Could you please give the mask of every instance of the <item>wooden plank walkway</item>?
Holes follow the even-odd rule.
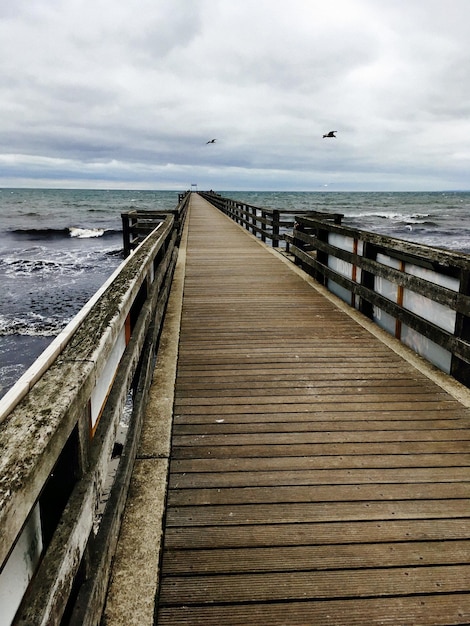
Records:
[[[470,449],[469,410],[324,296],[284,262],[197,195],[192,194],[174,413],[173,435],[161,581],[156,614],[158,625],[271,625],[470,624]]]

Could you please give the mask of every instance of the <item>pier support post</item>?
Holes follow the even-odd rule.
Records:
[[[452,357],[450,374],[460,382],[467,386],[470,386],[470,367],[469,363],[461,359],[453,353]],[[463,313],[457,312],[456,316],[455,329],[454,333],[456,337],[462,339],[468,343],[470,342],[470,320],[469,316]],[[459,294],[470,295],[470,271],[461,270]]]

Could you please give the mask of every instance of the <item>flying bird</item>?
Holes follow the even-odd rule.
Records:
[[[335,133],[339,132],[336,130],[334,131],[330,131],[326,134],[323,135],[323,138],[336,138],[336,137]]]
[[[218,140],[214,139],[212,139],[208,141],[207,140],[206,144],[213,144]]]

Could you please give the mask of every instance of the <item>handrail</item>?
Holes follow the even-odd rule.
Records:
[[[290,251],[298,265],[333,292],[439,368],[466,385],[470,385],[470,255],[415,243],[299,215],[292,235],[287,237],[290,242]]]
[[[295,216],[299,213],[298,209],[293,210],[262,208],[240,201],[226,198],[214,192],[197,192],[205,199],[263,241],[270,240],[272,247],[281,247],[285,241],[284,232],[292,230],[295,223]],[[324,213],[316,211],[307,211],[309,215],[320,217],[327,220],[331,220],[340,225],[343,215],[339,213]]]
[[[470,387],[470,255],[432,247],[344,226],[342,222],[343,214],[303,211],[284,212],[289,216],[295,213],[293,220],[282,220],[280,211],[256,207],[223,197],[213,192],[198,192],[208,201],[264,241],[271,239],[273,247],[279,247],[281,240],[285,241],[286,256],[330,290],[440,369]]]
[[[67,336],[62,337],[58,351],[49,354],[44,371],[36,372],[36,381],[9,410],[0,426],[0,582],[0,599],[3,623],[10,623],[16,613],[15,623],[58,625],[65,611],[70,611],[77,599],[88,607],[78,623],[95,623],[92,616],[100,614],[124,503],[139,436],[145,400],[150,383],[158,340],[177,256],[177,243],[180,226],[173,215],[168,215],[130,255],[67,329]],[[117,476],[99,526],[105,483],[117,462]],[[120,424],[126,406],[131,414],[127,438],[116,446]],[[96,581],[87,591],[86,579]]]
[[[71,337],[89,311],[120,272],[122,267],[120,265],[98,290],[41,354],[5,395],[0,400],[0,424],[45,372],[63,350]],[[164,221],[169,214],[175,216],[175,226],[178,234],[177,241],[179,241],[186,214],[189,201],[189,192],[179,195],[179,202],[177,208],[166,212],[140,211],[132,211],[122,214],[124,255],[126,258],[158,224]],[[133,230],[131,225],[139,223],[140,218],[145,224],[145,232],[143,228],[137,237],[132,236]],[[144,231],[146,236],[141,236]]]
[[[175,226],[178,232],[178,242],[180,238],[190,197],[190,191],[178,195],[178,205],[175,209],[167,211],[133,210],[121,214],[123,233],[124,256],[127,257],[132,250],[136,248],[151,231],[155,228],[155,224],[165,219],[168,214],[172,214],[175,219]]]

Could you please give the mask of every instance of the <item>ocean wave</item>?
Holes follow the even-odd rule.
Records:
[[[57,276],[61,276],[76,277],[94,268],[94,260],[91,255],[81,256],[72,254],[66,255],[58,255],[46,257],[46,253],[42,252],[40,256],[29,258],[27,254],[19,256],[12,256],[0,259],[0,270],[7,276],[25,276],[30,277],[37,276],[41,278]]]
[[[106,231],[105,229],[95,228],[87,228],[71,227],[67,230],[69,230],[70,237],[79,238],[91,238],[102,237]]]
[[[0,267],[3,267],[6,275],[27,275],[38,274],[40,273],[45,275],[54,274],[64,274],[69,268],[62,263],[56,261],[43,259],[23,259],[7,258],[0,261]]]
[[[59,229],[55,228],[18,228],[10,231],[14,235],[29,237],[33,237],[38,239],[42,238],[46,239],[53,238],[69,237],[69,232],[68,228],[63,228]]]
[[[417,213],[407,214],[399,212],[394,212],[394,213],[383,211],[375,211],[363,211],[356,213],[351,213],[346,216],[349,218],[359,219],[368,218],[377,218],[381,220],[390,220],[394,222],[402,222],[406,223],[416,221],[421,223],[432,215],[428,213]]]
[[[22,228],[11,230],[10,233],[20,237],[39,239],[56,239],[73,237],[74,238],[92,238],[113,236],[118,235],[122,235],[122,231],[114,229],[81,227],[69,226],[71,227],[59,228]]]
[[[423,226],[439,227],[439,225],[438,223],[431,220],[425,220],[421,222],[417,222]]]
[[[397,221],[396,224],[398,226],[402,225],[407,226],[413,226],[420,227],[424,229],[427,227],[431,227],[435,228],[440,227],[438,223],[431,220],[408,219],[408,220]]]
[[[57,335],[64,328],[68,321],[63,319],[56,319],[31,312],[29,312],[23,317],[20,316],[9,318],[0,314],[0,336],[20,335],[24,336],[53,337]]]
[[[123,255],[123,250],[114,246],[98,244],[98,240],[91,238],[89,245],[79,247],[70,245],[66,248],[57,249],[49,247],[46,243],[39,245],[26,246],[11,250],[8,254],[0,258],[0,279],[2,275],[10,281],[18,277],[33,280],[45,279],[50,280],[66,280],[74,282],[80,276],[86,273],[95,274],[97,267],[107,268],[115,265],[115,259],[121,259]],[[28,283],[21,283],[18,288],[23,291]],[[91,241],[97,242],[91,246]],[[12,283],[8,282],[10,289]],[[63,283],[58,282],[56,286]]]
[[[402,238],[433,247],[446,249],[467,254],[470,254],[470,243],[469,238],[454,236],[449,236],[445,239],[439,234],[434,236],[430,235],[430,236],[423,235],[423,231],[419,232],[413,231],[406,235]]]

